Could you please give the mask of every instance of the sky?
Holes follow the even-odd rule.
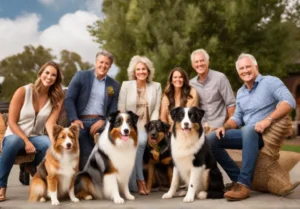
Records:
[[[87,61],[94,64],[95,56],[99,50],[99,44],[93,41],[94,38],[90,36],[87,30],[87,26],[92,24],[104,16],[101,12],[103,0],[0,0],[0,60],[23,51],[25,45],[30,45],[36,46],[41,45],[47,48],[51,48],[54,55],[58,57],[61,50],[65,49],[77,53],[81,56],[83,61]],[[109,73],[114,76],[117,72],[117,67],[113,66]]]

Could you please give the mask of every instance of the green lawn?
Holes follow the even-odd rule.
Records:
[[[282,150],[288,151],[292,151],[300,153],[300,146],[294,145],[283,145]]]

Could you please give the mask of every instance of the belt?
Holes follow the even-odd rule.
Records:
[[[80,119],[96,118],[105,119],[105,117],[101,115],[80,115],[79,118]]]

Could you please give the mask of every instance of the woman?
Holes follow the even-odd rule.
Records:
[[[198,96],[196,90],[189,85],[189,81],[188,77],[186,73],[183,69],[179,67],[175,67],[170,73],[168,77],[168,82],[164,91],[161,108],[160,119],[164,122],[169,123],[171,126],[170,130],[171,130],[173,123],[172,118],[171,120],[170,112],[173,108],[181,106],[181,107],[185,107],[198,106]]]
[[[144,195],[148,194],[147,193],[143,173],[143,156],[147,141],[147,135],[144,126],[149,120],[156,120],[159,118],[159,114],[161,95],[162,92],[160,83],[155,82],[151,81],[154,75],[154,70],[152,62],[146,57],[140,56],[134,56],[131,60],[128,69],[128,75],[129,81],[124,81],[122,84],[119,96],[118,107],[119,111],[131,111],[135,113],[139,116],[138,125],[137,123],[138,131],[138,147],[137,152],[136,161],[129,184],[130,191],[136,192],[138,190],[139,194]]]
[[[34,161],[29,164],[26,170],[32,175],[35,173],[36,167],[44,157],[50,143],[49,137],[42,134],[45,126],[49,136],[52,136],[52,129],[57,120],[63,100],[64,95],[61,87],[62,77],[58,64],[52,61],[49,61],[42,66],[38,73],[38,77],[34,84],[29,84],[25,86],[18,88],[11,99],[9,110],[8,126],[3,141],[3,145],[2,154],[0,158],[0,201],[6,201],[6,190],[8,177],[16,157],[18,153],[24,151],[27,153],[36,153]]]

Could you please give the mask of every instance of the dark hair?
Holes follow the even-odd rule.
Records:
[[[50,86],[48,94],[52,107],[55,108],[58,104],[58,102],[62,100],[64,96],[64,95],[61,84],[62,82],[62,74],[60,70],[59,66],[56,62],[52,61],[48,61],[41,67],[37,75],[38,77],[34,85],[34,91],[37,92],[40,90],[41,86],[41,81],[40,77],[44,71],[48,66],[52,66],[53,67],[57,70],[57,74],[56,79],[53,85]]]
[[[190,93],[191,88],[189,84],[189,81],[187,73],[181,68],[180,67],[176,67],[169,73],[168,80],[168,81],[164,91],[164,93],[167,97],[169,101],[169,111],[175,107],[175,97],[174,99],[175,90],[174,86],[172,83],[172,79],[174,72],[178,71],[181,75],[183,78],[183,85],[181,89],[181,94],[180,105],[181,107],[185,107],[189,98],[193,98],[191,94]]]

